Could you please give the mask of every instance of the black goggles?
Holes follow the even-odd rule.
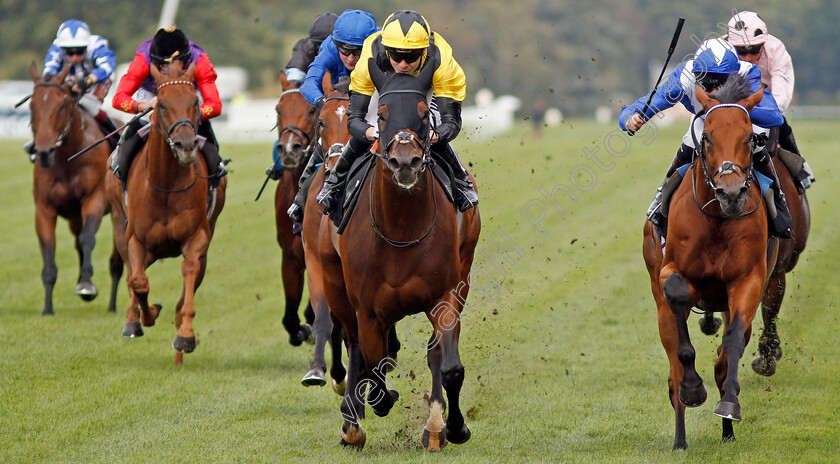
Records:
[[[333,40],[333,42],[337,48],[340,53],[344,56],[348,56],[353,55],[360,56],[362,47]]]
[[[735,48],[739,56],[752,55],[756,55],[760,53],[763,47],[763,43],[758,45],[748,46],[745,47],[741,46],[736,46]]]
[[[422,48],[418,49],[402,49],[386,48],[386,53],[389,57],[391,59],[398,63],[404,61],[407,63],[413,63],[421,58],[421,57],[426,50]]]
[[[86,47],[74,47],[72,48],[63,48],[65,55],[71,56],[74,55],[81,55],[85,54],[86,50]]]

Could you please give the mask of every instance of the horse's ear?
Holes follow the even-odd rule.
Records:
[[[331,73],[327,71],[324,75],[322,79],[322,91],[325,96],[330,94],[334,89],[332,85]]]
[[[695,95],[698,101],[701,105],[705,113],[706,112],[717,103],[717,102],[706,94],[702,87],[698,85],[695,85]]]
[[[742,101],[742,106],[748,110],[746,111],[750,111],[759,104],[763,97],[764,90],[761,87],[759,90],[746,99]]]
[[[193,61],[187,69],[183,76],[184,79],[190,81],[194,80],[194,78],[196,70],[196,65]]]
[[[289,89],[293,86],[292,85],[288,80],[285,74],[286,73],[281,72],[280,77],[280,79],[281,85],[284,91]]]
[[[381,87],[386,83],[387,79],[385,73],[377,66],[372,58],[369,58],[368,64],[369,72],[371,79],[374,84],[375,88],[381,92]]]
[[[421,83],[423,89],[431,89],[434,74],[438,67],[437,62],[434,56],[428,56],[426,64],[424,68],[420,72],[417,76]]]
[[[68,64],[65,64],[61,71],[58,74],[54,80],[55,82],[59,83],[63,83],[66,79],[70,71],[70,68]]]
[[[38,72],[37,67],[35,61],[32,61],[30,66],[29,69],[29,73],[33,81],[36,82],[42,77]]]
[[[420,100],[417,105],[418,113],[424,125],[429,123],[429,113],[430,111],[428,106],[424,100]]]
[[[387,125],[389,113],[388,107],[385,105],[380,105],[377,112],[378,118],[378,124],[380,133],[382,133]]]
[[[161,82],[163,75],[155,64],[150,64],[149,67],[150,74],[157,84]]]

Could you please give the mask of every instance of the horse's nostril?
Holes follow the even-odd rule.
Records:
[[[392,171],[396,171],[399,170],[400,166],[399,162],[395,159],[393,158],[389,158],[387,164],[388,162],[388,166]]]
[[[422,162],[422,158],[418,156],[414,156],[411,161],[410,165],[413,170],[419,169],[421,166]]]

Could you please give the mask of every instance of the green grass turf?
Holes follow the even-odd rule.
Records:
[[[116,315],[106,313],[111,227],[109,217],[101,226],[94,255],[99,298],[87,304],[73,294],[79,263],[65,221],[59,221],[54,317],[42,317],[43,292],[31,194],[31,168],[17,142],[0,141],[0,193],[3,223],[0,239],[0,462],[510,462],[836,462],[838,454],[840,349],[837,344],[840,247],[831,237],[838,228],[839,186],[835,159],[836,121],[793,121],[797,138],[819,180],[808,192],[812,209],[812,232],[807,249],[791,277],[779,324],[784,355],[773,378],[756,376],[749,366],[757,346],[760,317],[742,363],[740,399],[745,420],[735,425],[736,443],[720,444],[720,420],[711,414],[718,400],[711,367],[720,338],[701,335],[694,316],[689,322],[699,372],[710,391],[705,405],[687,412],[687,452],[673,452],[673,413],[667,397],[667,360],[658,338],[655,308],[641,254],[642,216],[679,142],[685,124],[663,129],[649,146],[637,135],[627,155],[615,159],[605,153],[604,139],[614,127],[573,120],[546,130],[536,140],[525,125],[487,142],[457,141],[463,159],[472,162],[481,192],[482,237],[475,267],[490,265],[501,256],[486,245],[500,228],[521,251],[500,276],[497,269],[484,294],[472,293],[464,316],[460,350],[467,374],[461,401],[474,437],[467,443],[431,455],[420,448],[420,436],[428,413],[423,397],[431,386],[424,354],[405,345],[398,362],[413,375],[389,376],[402,396],[387,419],[367,414],[367,446],[359,453],[337,447],[333,431],[320,443],[315,433],[340,403],[329,388],[303,388],[299,382],[311,358],[311,346],[291,347],[281,324],[283,301],[280,277],[280,253],[274,238],[273,183],[259,202],[253,202],[271,153],[269,144],[222,145],[224,156],[233,158],[227,202],[210,248],[207,276],[196,297],[198,346],[179,369],[172,365],[173,309],[181,290],[180,260],[165,260],[150,267],[151,300],[165,305],[160,320],[138,340],[120,338],[128,298],[122,280]],[[520,212],[523,207],[536,217],[542,193],[561,183],[571,187],[570,172],[587,191],[576,190],[577,203],[559,194],[565,213],[548,206],[537,230]],[[603,170],[583,154],[596,148]],[[309,455],[297,446],[308,438]],[[397,325],[403,339],[406,324]],[[426,327],[415,338],[429,336]]]

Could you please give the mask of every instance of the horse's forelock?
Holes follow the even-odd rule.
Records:
[[[734,74],[729,76],[722,86],[709,96],[721,103],[734,103],[749,97],[753,93],[750,88],[749,83],[746,77],[738,74]]]

